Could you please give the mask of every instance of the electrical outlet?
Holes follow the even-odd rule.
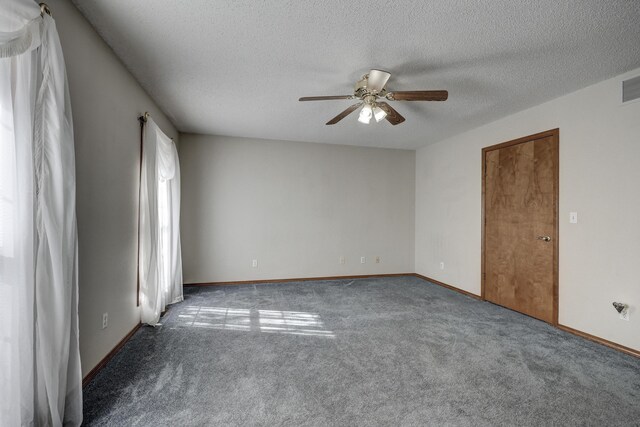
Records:
[[[103,313],[102,318],[102,329],[106,329],[108,325],[108,313]]]
[[[345,262],[345,257],[343,256],[342,255],[339,259],[339,263],[341,264],[345,264],[346,260]]]
[[[440,263],[440,269],[443,270],[445,269],[445,264],[442,260]]]
[[[619,316],[621,320],[629,321],[629,309],[628,307],[623,310],[623,311],[619,313]]]
[[[366,256],[365,258],[364,256],[360,258],[361,265],[362,264],[366,263]]]
[[[381,260],[380,256],[376,256],[375,259],[375,263],[379,264]]]
[[[255,268],[259,267],[258,266],[258,261],[257,259],[253,259],[252,263],[252,267]]]

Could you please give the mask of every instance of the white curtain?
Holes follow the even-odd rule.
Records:
[[[166,306],[183,300],[182,281],[182,265],[179,224],[180,218],[180,174],[179,161],[175,145],[172,140],[163,133],[150,117],[146,121],[143,132],[143,149],[140,203],[140,253],[139,257],[140,299],[142,310],[142,322],[151,325],[156,325]]]
[[[42,426],[80,425],[82,418],[81,374],[78,343],[77,278],[77,244],[75,202],[75,175],[72,119],[63,56],[54,20],[48,15],[41,16],[37,3],[23,0],[2,0],[0,7],[0,426],[34,425]]]

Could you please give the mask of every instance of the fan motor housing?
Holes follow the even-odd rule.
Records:
[[[370,102],[374,102],[376,97],[382,97],[386,96],[387,91],[385,87],[380,92],[373,92],[368,89],[368,74],[363,76],[361,80],[356,83],[354,89],[354,96],[361,99],[365,102],[367,97],[373,97],[375,98]]]
[[[362,97],[367,91],[367,85],[368,81],[367,79],[368,75],[364,75],[362,79],[357,82],[356,83],[354,89],[354,95],[358,97]]]

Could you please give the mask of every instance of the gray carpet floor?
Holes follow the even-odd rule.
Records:
[[[564,332],[539,321],[489,303],[482,302],[413,277],[384,278],[199,288],[185,288],[185,301],[173,306],[162,319],[162,327],[142,327],[84,390],[85,425],[116,426],[348,426],[445,425],[468,426],[496,425],[631,426],[640,424],[640,360]]]

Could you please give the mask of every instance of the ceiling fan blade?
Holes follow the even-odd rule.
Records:
[[[328,122],[327,121],[326,125],[332,125],[337,123],[357,109],[364,103],[360,102],[350,106]]]
[[[373,69],[368,73],[367,86],[367,90],[375,92],[380,92],[384,87],[389,79],[391,74],[385,71]]]
[[[397,101],[444,101],[448,99],[448,91],[444,90],[432,90],[428,91],[397,91],[391,92],[386,95],[387,99]]]
[[[338,96],[321,96],[303,97],[299,98],[299,101],[309,101],[330,100],[352,99],[356,98],[352,95],[342,95]]]
[[[396,125],[401,123],[405,121],[405,118],[402,116],[386,102],[376,102],[377,106],[387,113],[386,118],[387,122],[388,120],[392,125]]]

